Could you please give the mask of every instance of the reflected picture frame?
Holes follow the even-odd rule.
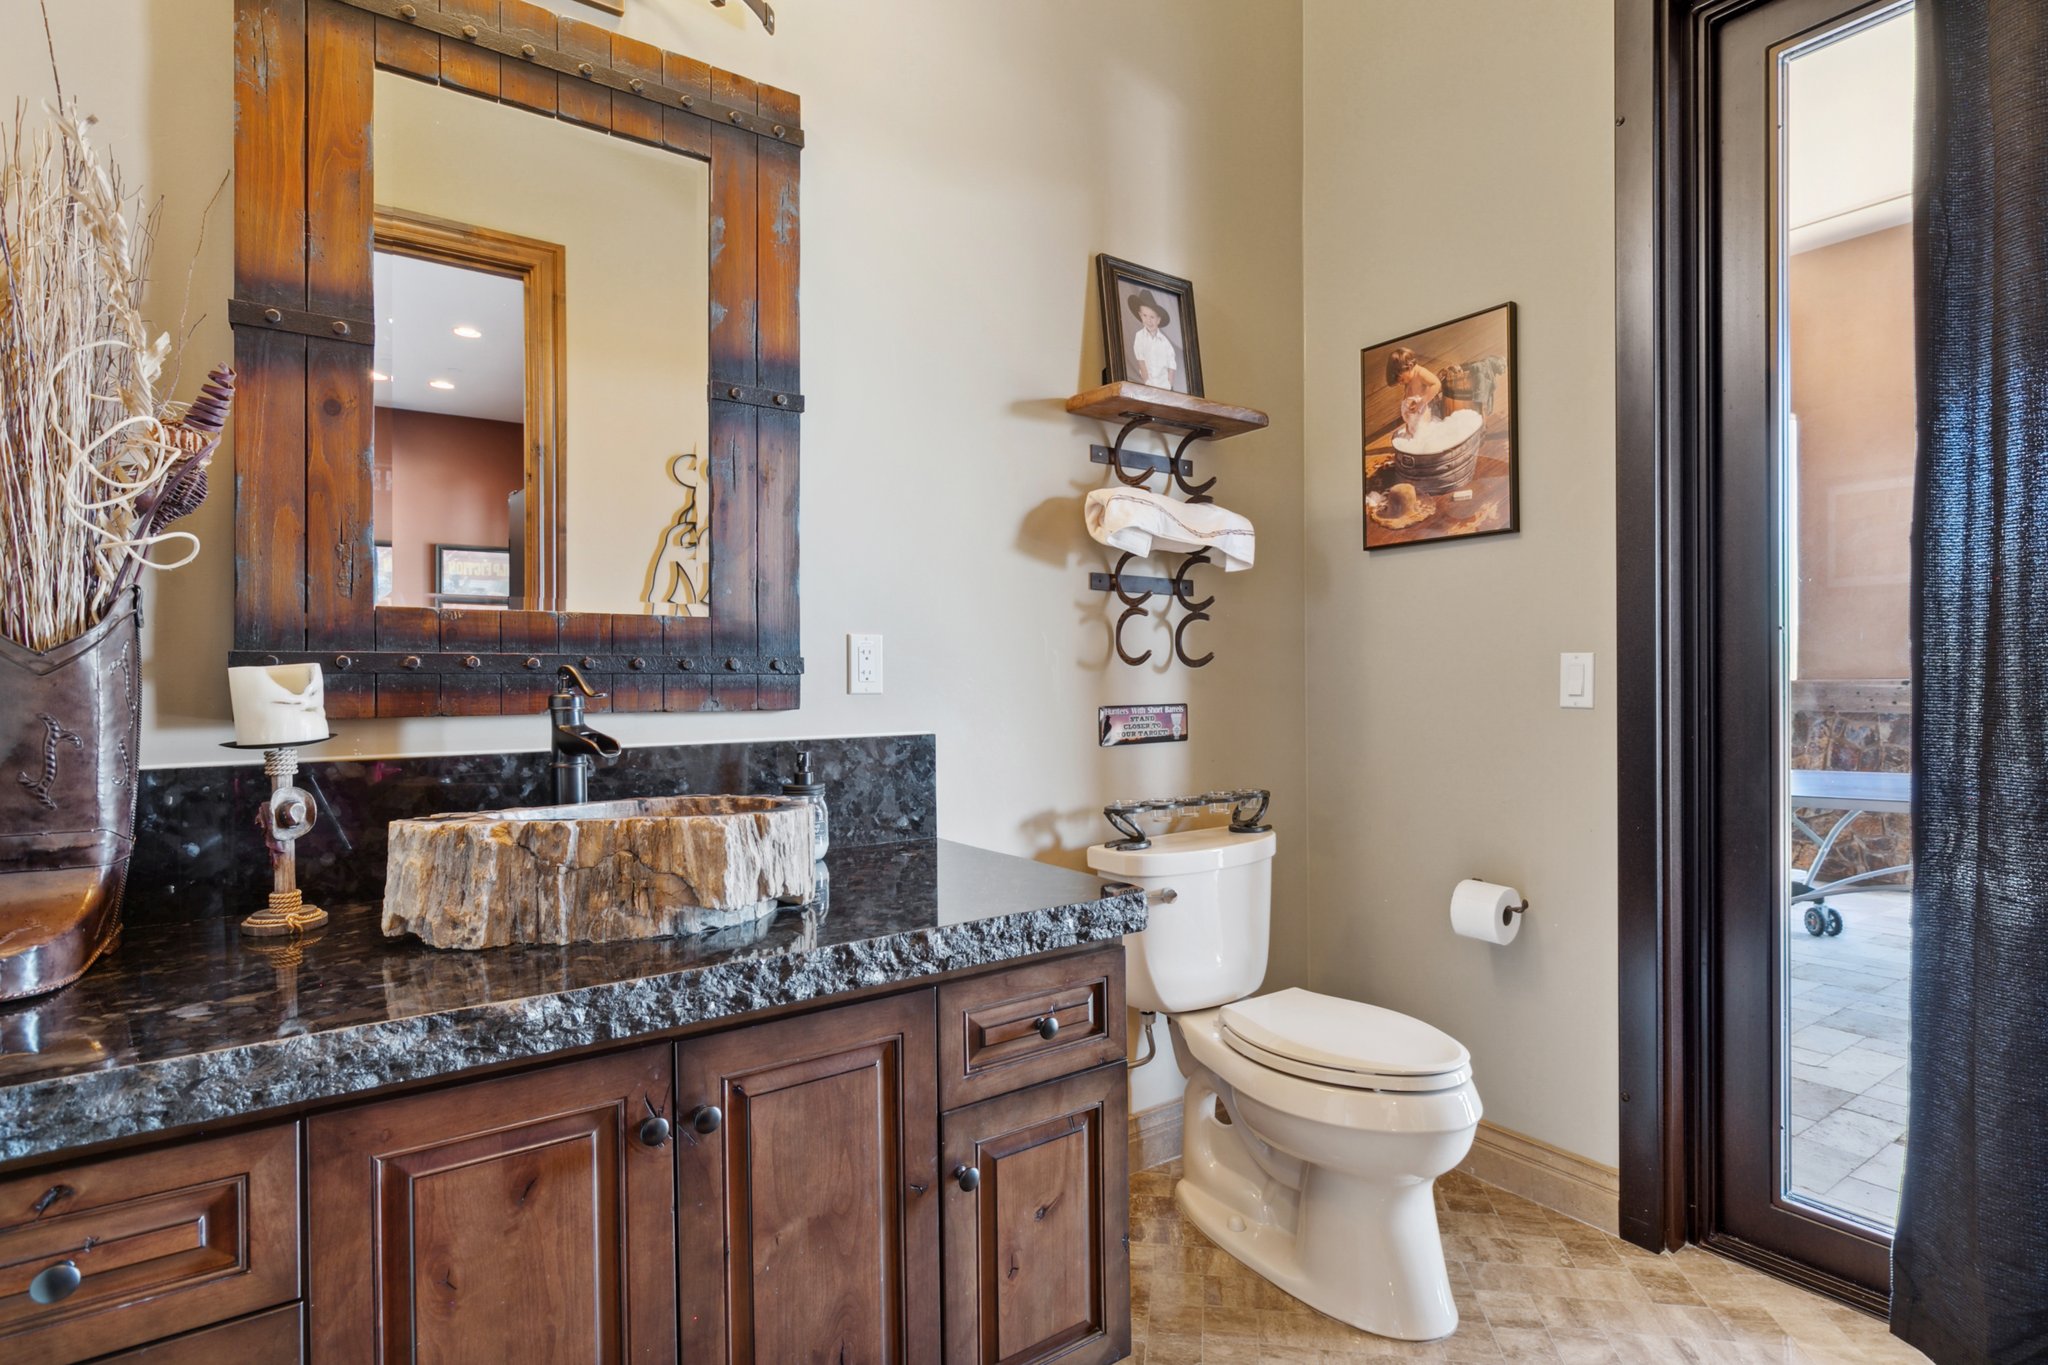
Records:
[[[511,599],[511,554],[508,547],[438,543],[434,545],[435,593],[440,602],[467,605],[503,605]]]

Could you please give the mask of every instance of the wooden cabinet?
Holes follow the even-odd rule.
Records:
[[[1129,1351],[1123,965],[1116,945],[977,973],[908,991],[342,1107],[309,1116],[293,1122],[0,1179],[0,1362],[314,1362],[318,1365],[563,1365],[568,1362],[716,1365],[1107,1365]]]
[[[820,1362],[826,1365],[936,1365],[939,1355],[935,992],[925,990],[685,1041],[677,1048],[680,1283],[683,1358],[701,1362]]]
[[[301,1305],[292,1304],[102,1359],[99,1365],[293,1365],[304,1360],[302,1348],[303,1321]]]
[[[327,1365],[363,1362],[490,1362],[494,1365],[676,1361],[674,1158],[672,1133],[642,1126],[671,1108],[671,1049],[659,1044],[449,1089],[370,1103],[308,1121],[310,1283],[308,1304],[313,1359]]]
[[[11,1365],[78,1361],[290,1301],[299,1295],[299,1180],[296,1124],[282,1125],[0,1180],[0,1358]]]
[[[991,1099],[946,1115],[943,1126],[946,1365],[1016,1365],[1057,1359],[1065,1365],[1105,1365],[1125,1359],[1130,1349],[1128,1238],[1127,1083],[1123,1061]]]

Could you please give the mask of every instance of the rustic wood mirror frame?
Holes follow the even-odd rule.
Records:
[[[328,711],[338,717],[510,714],[542,711],[561,662],[590,672],[614,710],[785,710],[801,703],[797,524],[799,455],[798,263],[799,103],[795,96],[521,0],[236,0],[235,325],[237,370],[235,663],[315,661],[325,669]],[[709,446],[713,517],[710,615],[694,617],[375,606],[371,516],[373,283],[372,88],[379,67],[709,163]]]

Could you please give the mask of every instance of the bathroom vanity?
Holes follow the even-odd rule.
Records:
[[[737,935],[453,953],[380,936],[373,906],[340,909],[326,933],[297,946],[250,946],[224,918],[213,924],[143,922],[78,986],[0,1024],[0,1356],[9,1361],[677,1360],[1118,1361],[1129,1352],[1124,971],[1120,936],[1145,924],[1142,895],[1105,895],[1097,878],[938,841],[835,851],[830,910],[794,909]]]

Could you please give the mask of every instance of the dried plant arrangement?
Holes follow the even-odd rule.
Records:
[[[171,525],[200,505],[234,392],[234,372],[218,367],[191,404],[175,404],[177,345],[171,333],[153,332],[142,312],[158,209],[130,191],[92,135],[92,121],[62,91],[46,7],[43,14],[56,98],[35,116],[21,103],[0,126],[0,747],[9,780],[0,781],[0,1003],[64,987],[88,969],[116,937],[134,839],[142,729],[139,578],[145,570],[177,567],[197,556],[198,538]]]
[[[158,210],[131,193],[90,135],[93,122],[60,94],[36,121],[19,105],[0,149],[0,409],[0,637],[41,652],[78,638],[106,615],[145,569],[176,568],[198,555],[198,537],[169,525],[198,507],[234,390],[233,370],[217,367],[194,402],[175,405],[164,395],[175,384],[174,342],[168,333],[152,334],[141,310]]]

